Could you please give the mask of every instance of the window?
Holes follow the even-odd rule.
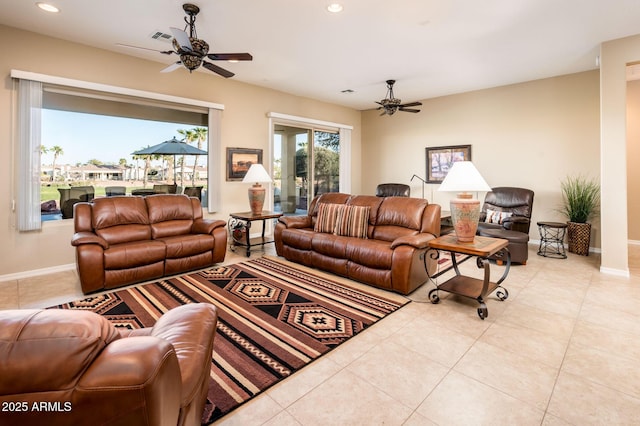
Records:
[[[95,115],[179,124],[188,130],[194,125],[208,128],[208,152],[214,154],[208,156],[206,161],[208,190],[206,202],[210,212],[216,211],[219,205],[220,192],[217,181],[212,181],[212,177],[219,176],[219,162],[212,160],[219,157],[221,143],[220,138],[220,121],[223,105],[153,93],[20,71],[12,70],[11,75],[18,84],[18,124],[17,133],[19,160],[16,172],[19,187],[15,197],[17,204],[17,229],[23,231],[40,229],[40,182],[43,175],[40,164],[40,138],[41,112],[43,107],[46,115],[53,111],[63,111],[79,114],[89,113]],[[121,172],[99,174],[107,178],[119,176]],[[87,134],[86,143],[91,144],[91,134]],[[107,146],[102,152],[108,152],[112,146]],[[187,172],[187,166],[183,165],[183,171]],[[164,174],[166,167],[161,167]]]

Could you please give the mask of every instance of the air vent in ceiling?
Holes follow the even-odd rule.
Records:
[[[155,31],[155,32],[151,34],[151,38],[157,40],[170,42],[172,40],[173,36],[172,34],[168,34],[161,31]]]

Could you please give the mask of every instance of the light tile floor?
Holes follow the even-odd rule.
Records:
[[[504,284],[511,294],[504,303],[491,296],[488,301],[489,317],[482,322],[476,314],[476,302],[442,293],[440,305],[432,305],[426,297],[433,285],[428,283],[409,297],[414,301],[220,420],[218,425],[470,425],[607,425],[640,424],[640,246],[630,246],[630,279],[599,273],[599,255],[584,257],[570,254],[567,260],[548,259],[536,255],[536,248],[532,244],[527,266],[513,266]],[[67,271],[50,276],[0,282],[0,309],[44,307],[83,297],[75,271]],[[464,274],[479,274],[474,262],[468,261],[461,266]],[[229,251],[225,263],[234,263],[247,258]],[[500,274],[502,268],[492,264],[492,274]],[[264,252],[256,251],[251,257],[261,256]],[[270,246],[265,253],[274,255]]]

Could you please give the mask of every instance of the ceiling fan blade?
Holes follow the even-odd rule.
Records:
[[[226,78],[229,78],[235,75],[235,74],[218,66],[208,62],[204,61],[203,61],[202,65],[209,70],[222,76]]]
[[[178,61],[168,66],[159,72],[164,73],[168,73],[173,71],[181,67],[182,66],[182,62],[180,61]]]
[[[193,51],[192,45],[186,32],[177,28],[171,27],[170,29],[174,37],[181,49],[189,52]]]
[[[175,52],[171,50],[167,51],[162,51],[160,50],[143,47],[129,45],[117,43],[115,44],[118,46],[135,49],[139,49],[157,52],[169,55],[175,53]]]
[[[399,106],[400,108],[407,107],[420,106],[423,104],[420,102],[413,102],[411,103],[403,104]]]
[[[212,53],[207,55],[209,59],[214,60],[242,61],[251,61],[253,58],[251,54],[247,53]]]
[[[407,112],[416,113],[420,112],[420,110],[414,109],[409,109],[399,108],[400,111]]]

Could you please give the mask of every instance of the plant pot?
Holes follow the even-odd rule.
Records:
[[[590,243],[591,224],[587,223],[567,222],[568,226],[567,230],[568,246],[569,252],[584,256],[588,256]]]

